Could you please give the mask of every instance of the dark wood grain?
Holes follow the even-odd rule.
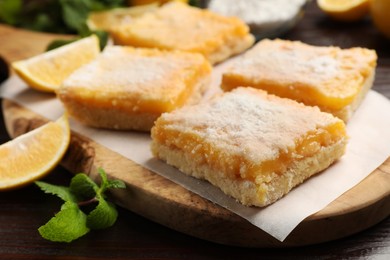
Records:
[[[112,228],[97,232],[92,232],[86,236],[70,244],[59,244],[46,241],[39,237],[37,228],[48,220],[60,208],[60,201],[56,198],[42,193],[34,186],[30,186],[23,189],[0,194],[0,259],[106,259],[110,258],[147,259],[243,259],[276,258],[337,259],[373,258],[390,259],[390,218],[367,230],[344,239],[314,246],[285,249],[252,249],[223,246],[200,240],[171,230],[155,223],[151,222],[124,209],[119,209],[119,216],[118,221]],[[373,27],[369,19],[354,24],[344,24],[331,21],[319,11],[314,2],[310,2],[303,20],[283,38],[298,40],[317,45],[337,45],[343,47],[361,46],[376,49],[379,55],[377,75],[374,88],[390,98],[390,41],[382,37]],[[52,183],[67,184],[72,175],[62,168],[58,167],[44,180]],[[0,143],[7,141],[8,137],[3,124],[0,124]]]

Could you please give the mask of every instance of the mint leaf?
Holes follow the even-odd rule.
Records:
[[[120,180],[108,180],[106,172],[101,168],[100,169],[99,167],[98,172],[101,178],[101,182],[100,191],[97,192],[100,193],[104,193],[107,189],[114,188],[126,188],[126,186],[124,182]]]
[[[90,6],[93,11],[98,11],[105,10],[109,8],[113,8],[127,5],[126,0],[90,0]]]
[[[22,1],[20,0],[0,0],[0,20],[12,25],[15,25],[19,19],[19,17],[22,7]]]
[[[38,230],[42,237],[49,240],[56,242],[70,242],[88,233],[90,229],[86,226],[87,219],[86,215],[78,208],[77,204],[69,201],[68,201],[61,207],[61,211],[55,215],[52,219],[43,226],[41,226]]]
[[[38,229],[42,237],[49,240],[57,242],[69,242],[89,232],[90,229],[102,229],[112,226],[116,221],[118,214],[114,204],[105,200],[105,191],[110,188],[125,188],[124,182],[117,180],[108,180],[107,175],[103,169],[99,168],[98,171],[101,178],[101,184],[99,187],[88,175],[81,173],[76,175],[71,179],[70,187],[58,186],[38,181],[36,183],[43,191],[58,196],[66,202],[61,206],[61,211],[54,216],[48,223]],[[88,210],[92,210],[88,215],[79,208],[83,206],[88,206]],[[94,208],[90,206],[96,206]]]
[[[98,172],[101,178],[101,188],[100,186],[101,192],[104,192],[105,191],[107,187],[106,187],[108,183],[108,180],[106,172],[101,168],[98,168]]]
[[[40,187],[43,192],[50,194],[55,195],[65,201],[76,202],[77,200],[75,195],[73,194],[72,193],[69,188],[64,186],[60,186],[54,185],[39,181],[36,181],[35,184]]]
[[[93,31],[89,34],[95,34],[99,39],[100,49],[103,50],[106,45],[107,45],[109,37],[109,33],[104,31],[98,30],[94,31]]]
[[[62,13],[63,19],[66,25],[80,33],[81,32],[85,32],[86,24],[86,20],[90,10],[90,1],[86,0],[60,0],[60,2],[62,9]]]
[[[201,3],[200,0],[189,0],[189,3],[188,4],[192,6],[199,7],[201,7]]]
[[[118,214],[114,204],[111,203],[107,201],[102,198],[100,198],[97,207],[87,215],[87,226],[92,229],[102,229],[107,228],[113,225],[115,222],[117,218]]]
[[[79,198],[82,199],[89,199],[95,197],[97,192],[99,188],[99,186],[85,174],[83,173],[79,173],[72,178],[69,189],[75,195]]]
[[[62,16],[63,20],[68,27],[73,29],[77,31],[80,36],[84,37],[90,35],[90,31],[86,23],[88,16],[91,11],[99,11],[123,5],[123,1],[113,1],[91,0],[60,0],[60,4],[62,8]]]
[[[126,186],[124,182],[120,180],[108,180],[108,188],[126,188]]]
[[[112,8],[119,7],[123,7],[127,5],[127,0],[34,0],[25,1],[21,0],[0,0],[0,22],[4,22],[16,26],[34,30],[58,33],[77,33],[84,32],[81,36],[85,36],[86,28],[85,19],[90,11],[106,10]]]

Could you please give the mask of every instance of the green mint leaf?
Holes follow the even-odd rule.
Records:
[[[66,26],[62,19],[62,8],[59,1],[47,0],[41,0],[37,1],[22,1],[23,3],[20,19],[18,26],[32,30],[45,31],[49,32],[64,33],[75,33],[75,31]]]
[[[100,192],[102,193],[106,191],[107,189],[112,188],[126,188],[126,187],[125,183],[121,180],[108,180],[107,174],[106,173],[101,167],[100,169],[99,167],[98,172],[102,180],[101,181],[101,188],[100,186],[101,191]]]
[[[107,201],[102,198],[100,198],[97,207],[87,215],[87,226],[91,229],[102,229],[107,228],[113,225],[115,222],[117,218],[118,214],[114,204],[111,203]]]
[[[105,173],[104,169],[100,168],[98,168],[98,172],[102,180],[102,183],[107,183],[108,180],[106,172]]]
[[[97,192],[99,189],[99,187],[90,177],[83,173],[79,173],[72,178],[69,189],[75,195],[79,198],[82,199],[89,199],[95,197]]]
[[[0,21],[3,21],[9,24],[14,25],[18,23],[20,18],[19,18],[22,7],[22,0],[0,0]]]
[[[91,10],[95,11],[99,11],[122,6],[126,6],[126,0],[90,0],[90,4]]]
[[[79,32],[84,32],[86,24],[86,20],[90,10],[90,2],[92,1],[86,0],[60,0],[60,3],[62,7],[62,13],[63,19],[66,25],[71,28]]]
[[[110,1],[106,2],[99,0],[59,0],[62,8],[62,16],[64,21],[67,26],[77,31],[80,36],[83,37],[89,36],[92,33],[89,29],[86,23],[88,16],[91,11],[99,11],[118,6],[118,4],[124,4],[117,1]],[[109,36],[101,33],[96,33],[101,41],[101,43],[105,45]]]
[[[200,0],[189,0],[189,5],[197,7],[201,7],[201,3]]]
[[[63,204],[60,212],[55,215],[51,220],[44,225],[39,228],[38,230],[42,237],[48,240],[55,242],[70,242],[84,235],[90,231],[86,224],[87,218],[85,214],[78,208],[77,204],[69,201],[68,201]]]
[[[107,45],[109,37],[109,33],[104,31],[98,30],[97,31],[93,31],[92,34],[94,34],[99,38],[99,42],[100,48],[102,51],[106,45]]]
[[[101,178],[100,190],[99,193],[98,191],[99,195],[101,195],[105,192],[108,187],[108,180],[106,172],[101,168],[98,168],[98,172]]]
[[[108,180],[108,188],[126,188],[126,187],[125,183],[121,180]]]
[[[49,184],[42,182],[35,182],[44,192],[56,195],[65,201],[60,212],[55,215],[49,222],[39,228],[39,232],[43,238],[53,241],[62,242],[69,242],[89,232],[90,229],[103,229],[112,226],[117,219],[118,213],[114,204],[105,200],[105,191],[110,188],[125,188],[125,183],[119,180],[108,180],[107,175],[103,169],[99,168],[98,172],[101,178],[101,185],[99,186],[91,179],[86,174],[82,173],[76,175],[71,179],[70,187],[58,186]],[[87,216],[78,206],[94,206],[97,201],[97,205]]]
[[[35,184],[40,187],[40,189],[46,193],[58,196],[60,198],[65,201],[75,202],[77,201],[76,196],[74,196],[68,187],[55,185],[50,184],[40,181],[36,181]]]
[[[127,0],[34,0],[25,1],[23,0],[0,0],[0,22],[4,22],[12,25],[34,30],[59,33],[79,33],[82,37],[91,32],[89,32],[86,28],[85,20],[89,12],[92,11],[106,10],[112,8],[119,7],[123,7],[127,5]]]
[[[42,13],[40,13],[36,15],[34,19],[29,26],[32,30],[39,31],[43,31],[49,29],[52,25],[53,22],[51,18],[48,14]]]

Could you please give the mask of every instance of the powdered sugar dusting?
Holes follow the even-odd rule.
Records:
[[[255,78],[262,76],[271,78],[277,71],[279,75],[278,79],[293,82],[298,79],[310,85],[315,85],[319,82],[330,80],[340,74],[340,62],[331,54],[335,51],[331,49],[321,49],[320,47],[308,46],[304,46],[300,43],[290,42],[293,44],[288,47],[285,42],[277,40],[273,41],[267,40],[263,40],[236,62],[228,72],[246,75]],[[311,76],[314,72],[315,78]]]
[[[307,0],[211,0],[209,5],[209,9],[220,14],[230,16],[235,16],[239,17],[247,23],[250,24],[259,24],[280,22],[284,22],[289,20],[293,18],[299,11],[302,6]]]
[[[310,67],[315,73],[318,73],[324,75],[333,75],[337,74],[338,64],[338,63],[334,58],[327,56],[318,56],[308,61],[306,66]]]
[[[186,108],[162,116],[163,120],[169,122],[165,127],[169,129],[197,135],[206,142],[225,151],[242,156],[250,161],[257,163],[266,160],[276,159],[279,155],[279,151],[285,151],[289,148],[295,147],[295,140],[301,138],[309,131],[313,131],[339,119],[324,113],[320,112],[318,108],[304,106],[291,100],[281,99],[274,96],[269,96],[263,91],[250,88],[238,88],[208,103]]]
[[[204,61],[203,57],[193,54],[184,54],[178,55],[174,53],[162,52],[155,50],[137,49],[129,47],[113,46],[108,46],[99,58],[78,70],[69,77],[63,84],[64,87],[78,87],[93,90],[100,89],[106,93],[111,91],[117,93],[137,93],[141,96],[146,94],[150,97],[160,98],[169,95],[175,96],[182,91],[186,87],[182,80],[184,76],[181,72],[185,69],[200,66]]]

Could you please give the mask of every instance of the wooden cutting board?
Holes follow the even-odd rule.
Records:
[[[279,247],[298,246],[323,242],[341,238],[365,229],[379,222],[390,215],[390,158],[358,185],[341,196],[322,210],[304,220],[288,237],[283,243],[278,241],[266,233],[235,214],[223,208],[140,166],[128,159],[112,151],[77,133],[72,133],[71,143],[68,151],[61,164],[71,172],[84,172],[96,177],[96,166],[102,167],[109,173],[110,177],[124,180],[127,185],[127,190],[116,190],[112,195],[118,204],[153,221],[192,236],[211,241],[224,244],[251,247]],[[46,34],[29,32],[0,25],[0,37],[7,40],[0,41],[0,55],[9,62],[28,57],[42,52],[47,43],[59,36]],[[8,100],[3,100],[3,113],[7,130],[11,137],[15,137],[45,123],[46,119]]]

